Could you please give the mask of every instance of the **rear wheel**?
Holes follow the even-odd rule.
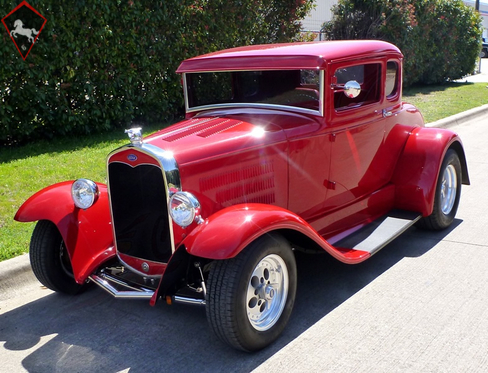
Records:
[[[286,325],[291,314],[295,298],[297,277],[296,272],[296,265],[294,255],[288,242],[280,236],[274,235],[259,238],[251,244],[236,257],[230,260],[216,261],[211,269],[208,281],[207,306],[207,318],[214,333],[223,341],[238,349],[246,351],[254,351],[264,348],[275,340],[281,333]]]
[[[434,230],[439,230],[447,228],[454,220],[458,207],[460,198],[462,174],[460,162],[458,155],[453,149],[449,149],[445,156],[440,171],[436,187],[433,211],[431,215],[419,221],[419,226],[423,228]]]
[[[64,242],[56,226],[50,221],[43,220],[38,222],[32,235],[29,253],[32,268],[35,275],[42,284],[53,291],[69,294],[77,294],[83,287],[83,285],[78,285],[75,281],[69,256]]]

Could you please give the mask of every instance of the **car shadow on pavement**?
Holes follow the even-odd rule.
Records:
[[[221,343],[211,332],[207,325],[204,308],[177,305],[168,307],[161,301],[154,307],[150,307],[145,301],[119,300],[113,298],[94,286],[84,293],[74,297],[57,294],[52,294],[0,315],[0,355],[6,355],[7,366],[21,367],[30,372],[51,372],[55,371],[88,372],[100,371],[119,372],[250,372],[308,329],[404,258],[418,258],[433,248],[462,221],[457,219],[449,230],[438,232],[429,232],[413,228],[364,263],[357,265],[346,265],[325,254],[308,255],[297,252],[298,278],[298,289],[294,311],[287,327],[277,342],[262,351],[252,354],[236,351]],[[8,351],[24,351],[19,356]]]

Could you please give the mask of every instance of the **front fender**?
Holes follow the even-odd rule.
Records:
[[[80,284],[103,262],[115,255],[115,250],[113,246],[113,238],[107,189],[106,185],[97,183],[100,193],[97,202],[87,210],[78,209],[72,201],[71,192],[72,181],[67,181],[50,186],[38,192],[28,199],[18,210],[14,218],[18,222],[28,222],[40,220],[48,220],[54,223],[60,232],[70,257],[75,279]]]
[[[369,253],[351,250],[344,252],[332,246],[326,241],[302,218],[288,210],[276,206],[261,204],[240,204],[223,209],[211,216],[191,232],[182,243],[190,254],[199,257],[220,260],[234,257],[253,241],[259,237],[269,232],[279,230],[288,232],[293,231],[299,233],[315,242],[320,247],[339,260],[348,263],[356,263],[364,260],[369,257]]]
[[[407,142],[403,152],[396,167],[392,181],[396,186],[395,203],[396,208],[419,212],[424,216],[429,216],[433,210],[434,200],[436,185],[443,159],[448,149],[452,148],[457,152],[460,159],[463,176],[462,183],[469,184],[469,179],[465,155],[461,140],[457,134],[449,130],[438,128],[430,128],[420,127],[413,130]]]

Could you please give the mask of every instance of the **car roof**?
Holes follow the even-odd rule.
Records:
[[[400,50],[392,44],[377,40],[348,40],[346,41],[334,41],[254,45],[228,49],[191,58],[182,62],[177,70],[178,73],[205,71],[271,70],[276,69],[324,69],[328,62],[334,62],[342,60],[351,60],[392,55],[402,58]]]

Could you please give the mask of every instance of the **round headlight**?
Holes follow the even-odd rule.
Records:
[[[77,179],[72,185],[71,192],[74,203],[77,207],[82,209],[86,209],[90,207],[95,203],[98,198],[99,192],[98,187],[95,182],[87,179]]]
[[[190,225],[194,221],[197,214],[199,214],[200,204],[196,198],[190,193],[186,192],[177,192],[171,196],[169,202],[169,211],[173,221],[179,225],[184,228]]]

